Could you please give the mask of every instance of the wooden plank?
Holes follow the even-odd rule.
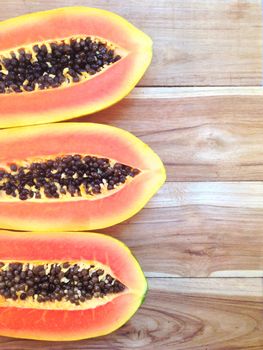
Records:
[[[169,181],[176,181],[239,180],[263,180],[263,120],[262,116],[263,104],[263,90],[259,88],[241,88],[151,88],[138,88],[125,99],[116,105],[95,115],[77,119],[79,121],[93,121],[117,126],[131,131],[147,143],[158,153],[165,163]]]
[[[76,342],[57,343],[20,340],[5,338],[0,338],[0,348],[8,350],[32,349],[51,350],[72,350],[105,349],[124,350],[137,348],[145,350],[175,350],[230,350],[245,349],[262,350],[263,344],[263,329],[262,316],[263,308],[262,287],[260,279],[161,279],[149,279],[150,290],[143,306],[127,324],[113,334],[104,337]]]
[[[262,77],[262,31],[261,0],[211,0],[207,1],[201,0],[145,0],[117,1],[111,0],[100,2],[93,0],[82,0],[81,4],[110,10],[122,15],[151,36],[154,42],[154,56],[152,65],[140,84],[144,86],[206,86],[229,85],[233,86],[244,85],[261,85]],[[80,5],[80,2],[73,0],[44,0],[33,1],[29,0],[11,0],[2,2],[3,8],[0,14],[0,20],[30,12],[72,5]]]
[[[214,206],[244,208],[249,209],[247,208],[263,209],[263,182],[174,182],[165,184],[161,190],[152,199],[148,206],[151,208],[179,207],[190,206]]]
[[[139,214],[122,224],[101,231],[110,234],[125,242],[132,250],[140,262],[147,276],[166,276],[203,277],[230,276],[237,277],[248,276],[252,277],[263,276],[263,183],[255,182],[228,183],[220,182],[213,183],[209,182],[195,183],[167,183]]]

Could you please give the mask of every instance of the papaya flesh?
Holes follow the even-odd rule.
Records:
[[[45,123],[68,119],[87,114],[93,113],[117,102],[130,92],[140,79],[149,65],[152,57],[152,43],[150,38],[121,17],[110,12],[98,9],[83,7],[69,7],[30,14],[4,21],[0,25],[0,128]]]
[[[0,130],[0,227],[5,229],[39,231],[53,230],[66,231],[91,230],[110,226],[129,218],[140,210],[160,187],[165,180],[165,169],[159,157],[145,144],[127,131],[106,125],[87,123],[62,123],[38,126]]]
[[[0,335],[21,338],[44,340],[62,341],[75,340],[105,335],[115,330],[124,324],[134,314],[141,304],[147,290],[147,284],[140,266],[127,247],[121,242],[106,235],[91,233],[56,232],[35,234],[34,232],[12,233],[5,231],[0,232]]]

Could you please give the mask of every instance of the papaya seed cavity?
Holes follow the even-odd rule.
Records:
[[[5,197],[16,198],[23,201],[25,200],[47,198],[53,199],[77,197],[84,197],[95,198],[100,194],[105,194],[117,188],[139,174],[140,170],[127,165],[115,162],[110,159],[87,155],[82,155],[76,154],[74,155],[68,155],[37,161],[25,162],[20,165],[16,163],[12,163],[5,169],[0,169],[0,197]]]
[[[112,294],[116,294],[124,291],[126,287],[117,279],[106,273],[103,269],[99,268],[94,265],[82,266],[83,264],[65,262],[56,263],[36,264],[17,262],[12,262],[8,263],[0,262],[0,295],[5,299],[22,300],[40,303],[49,302],[59,302],[64,301],[69,302],[78,306],[88,300],[95,298],[103,298],[107,295]]]
[[[47,42],[33,45],[32,47],[20,48],[6,53],[0,54],[0,93],[12,93],[31,92],[35,90],[41,90],[58,87],[80,82],[101,71],[106,67],[116,62],[122,58],[109,44],[99,39],[88,37],[82,37],[60,40],[53,42]]]

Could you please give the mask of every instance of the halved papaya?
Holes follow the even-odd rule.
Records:
[[[150,63],[152,55],[152,42],[150,38],[121,17],[110,12],[98,9],[83,7],[68,7],[49,11],[30,14],[4,21],[0,25],[0,127],[8,127],[46,123],[73,118],[81,115],[93,113],[114,104],[128,94],[141,78]]]
[[[159,157],[145,144],[129,132],[111,126],[88,123],[59,123],[28,127],[7,129],[0,132],[0,227],[8,229],[36,231],[54,230],[65,231],[91,230],[110,226],[129,218],[141,209],[165,181],[165,169]]]
[[[37,234],[33,232],[13,233],[6,231],[1,231],[0,236],[0,334],[4,336],[45,340],[66,341],[99,336],[107,334],[117,329],[132,317],[143,301],[147,290],[147,284],[140,266],[127,247],[121,242],[106,235],[91,233],[41,233]]]

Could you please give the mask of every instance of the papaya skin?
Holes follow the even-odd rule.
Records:
[[[1,150],[0,167],[14,161],[60,154],[94,154],[100,157],[107,157],[141,170],[140,174],[123,186],[118,190],[93,200],[80,199],[76,198],[62,201],[54,199],[43,200],[12,201],[0,200],[0,228],[19,230],[42,231],[50,230],[67,231],[91,230],[111,226],[129,218],[141,210],[144,206],[165,181],[165,169],[159,157],[149,147],[136,137],[128,132],[121,129],[105,125],[89,123],[61,123],[30,127],[8,129],[0,131],[0,146]]]
[[[0,127],[3,128],[52,122],[69,119],[96,112],[112,105],[127,95],[139,81],[149,65],[152,57],[152,42],[150,38],[120,16],[104,10],[84,7],[69,7],[30,14],[7,20],[0,23],[0,53],[34,44],[39,42],[57,40],[77,35],[84,36],[92,36],[102,38],[114,45],[123,53],[122,59],[92,77],[79,83],[57,88],[27,92],[7,94],[0,94]]]
[[[50,309],[38,309],[30,307],[17,307],[1,306],[0,300],[0,335],[40,340],[68,341],[94,337],[107,334],[119,328],[132,317],[143,301],[147,290],[147,283],[140,266],[127,247],[121,242],[109,236],[95,233],[57,232],[45,232],[38,234],[34,232],[16,232],[0,231],[0,260],[25,261],[35,260],[40,261],[77,261],[84,260],[91,261],[95,260],[103,265],[108,266],[113,273],[125,282],[128,288],[126,292],[115,296],[113,300],[98,306],[90,304],[86,309]]]

